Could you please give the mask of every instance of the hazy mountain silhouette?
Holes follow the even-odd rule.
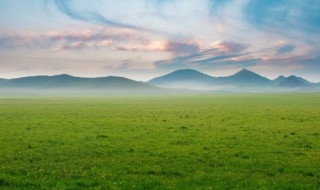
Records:
[[[195,70],[189,69],[183,69],[181,70],[177,70],[171,73],[158,77],[155,78],[147,82],[149,83],[149,84],[163,87],[176,88],[190,88],[190,86],[193,86],[192,90],[193,89],[197,89],[206,88],[206,86],[210,85],[214,82],[215,78]]]
[[[273,80],[273,83],[276,85],[278,85],[283,82],[286,78],[287,77],[285,77],[281,75],[282,76],[280,76]]]
[[[243,69],[236,73],[230,76],[222,77],[213,77],[200,72],[195,70],[187,69],[179,70],[173,72],[153,79],[147,82],[150,84],[163,87],[174,88],[204,89],[209,90],[214,90],[218,89],[223,90],[230,90],[232,91],[237,89],[244,90],[253,90],[258,89],[257,91],[264,89],[264,90],[277,91],[282,88],[310,88],[316,85],[302,78],[293,76],[288,77],[280,76],[273,80],[271,80],[247,69]]]
[[[224,84],[243,85],[270,85],[272,84],[271,80],[255,73],[251,71],[246,69],[243,69],[233,75],[225,77],[219,77],[218,80],[220,84]]]
[[[203,91],[230,92],[254,92],[287,91],[290,89],[301,91],[320,90],[320,83],[312,83],[300,77],[294,76],[293,75],[288,77],[280,76],[273,80],[271,80],[247,69],[243,69],[233,75],[224,77],[213,77],[198,71],[190,69],[184,69],[182,70],[177,70],[173,72],[153,79],[147,82],[142,82],[136,81],[122,77],[108,76],[109,77],[88,78],[76,77],[65,74],[50,76],[34,76],[11,79],[0,79],[0,92],[7,92],[8,90],[18,90],[23,93],[29,89],[35,89],[41,91],[49,91],[53,92],[57,89],[61,89],[65,91],[98,92],[111,92],[115,91],[124,92],[158,92],[163,93],[173,92],[176,90],[171,90],[169,91],[163,88],[199,90]],[[191,92],[187,90],[185,91],[178,91],[181,92]]]
[[[188,84],[192,84],[200,86],[204,86],[225,85],[271,85],[272,81],[253,72],[246,69],[243,69],[233,75],[225,77],[213,77],[200,72],[195,70],[187,69],[179,70],[173,72],[153,79],[148,82],[149,84],[166,87],[173,87],[178,86],[184,83]]]
[[[129,92],[142,92],[161,91],[162,89],[158,87],[150,85],[146,83],[136,81],[122,77],[114,77],[114,76],[94,78],[86,78],[76,77],[64,74],[60,75],[50,76],[34,76],[18,78],[14,79],[10,79],[0,82],[0,89],[6,88],[8,90],[17,89],[24,90],[29,89],[45,91],[48,90],[72,91],[74,92],[78,91],[85,92],[83,91],[92,92],[96,91],[103,92],[114,92],[118,91]]]
[[[163,76],[157,77],[149,81],[148,83],[153,84],[161,84],[171,82],[177,82],[184,81],[182,82],[188,81],[192,81],[211,82],[215,78],[210,76],[195,70],[189,69],[183,69],[181,70],[177,70],[171,73],[167,74]]]
[[[291,87],[310,87],[314,85],[314,84],[300,77],[299,77],[292,75],[286,78],[281,82],[280,81],[279,86],[284,87],[290,88]]]

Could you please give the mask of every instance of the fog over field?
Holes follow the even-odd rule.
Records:
[[[196,189],[255,190],[320,190],[320,0],[0,0],[0,190],[27,190],[31,189],[76,190],[89,189],[106,190],[192,190]]]

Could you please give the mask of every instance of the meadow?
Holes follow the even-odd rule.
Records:
[[[293,189],[320,189],[320,94],[217,94],[213,95],[170,95],[154,96],[148,95],[96,97],[0,97],[0,189]]]

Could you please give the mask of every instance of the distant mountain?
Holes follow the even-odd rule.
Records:
[[[253,85],[257,86],[264,85],[270,85],[272,82],[268,79],[246,69],[243,69],[233,75],[225,77],[213,77],[195,70],[187,69],[182,70],[178,70],[163,76],[152,79],[147,83],[154,85],[164,87],[177,88],[202,89],[216,89],[218,85],[219,87],[234,86],[249,86]]]
[[[5,79],[0,78],[0,83],[3,82],[5,82],[7,80]]]
[[[190,89],[200,89],[212,84],[213,83],[215,78],[195,70],[189,69],[181,69],[183,70],[178,70],[173,72],[153,79],[147,82],[149,84],[163,87],[176,88],[188,88],[193,87]]]
[[[43,88],[64,87],[69,87],[67,86],[78,87],[75,85],[79,85],[79,82],[83,81],[85,79],[74,77],[69,75],[63,74],[64,75],[46,76],[36,76],[24,77],[8,80],[4,83],[3,82],[2,86],[9,87],[17,87],[22,88],[20,87],[29,88]]]
[[[280,76],[273,80],[271,80],[247,69],[243,69],[236,73],[230,76],[222,77],[213,77],[195,70],[188,69],[184,69],[175,71],[166,75],[161,76],[148,81],[148,83],[157,86],[171,88],[183,88],[196,90],[217,91],[217,90],[239,92],[244,92],[248,91],[252,92],[269,91],[275,92],[282,91],[286,91],[290,88],[298,87],[302,89],[310,90],[309,86],[310,87],[315,87],[316,85],[304,79],[299,77],[293,76],[288,77]]]
[[[300,77],[299,77],[292,75],[291,75],[281,82],[280,82],[279,86],[288,88],[297,87],[312,87],[314,84]]]
[[[273,80],[273,82],[275,85],[279,85],[281,83],[285,80],[286,80],[286,77],[285,77],[281,75],[282,76],[280,76]]]
[[[46,90],[62,89],[65,91],[75,91],[77,90],[86,91],[137,91],[135,92],[144,91],[161,91],[162,89],[145,83],[136,81],[121,77],[114,77],[114,76],[94,78],[85,78],[70,76],[71,75],[61,74],[63,75],[47,76],[35,76],[12,79],[7,80],[0,82],[0,89],[6,88],[7,89],[36,89],[45,91]]]
[[[251,71],[246,69],[243,69],[233,75],[226,77],[218,77],[219,83],[226,84],[243,85],[269,85],[271,84],[271,80],[255,73]]]
[[[148,83],[156,85],[166,83],[191,81],[204,82],[211,82],[214,78],[210,76],[195,70],[189,69],[181,69],[183,70],[178,70],[168,74],[155,78],[149,81],[148,82]]]
[[[118,92],[125,93],[198,93],[194,90],[200,91],[213,92],[284,92],[307,91],[320,91],[320,83],[312,83],[302,78],[293,75],[288,77],[280,76],[273,80],[271,80],[249,70],[243,69],[233,75],[224,77],[213,77],[198,71],[190,69],[182,69],[153,79],[147,82],[142,82],[131,80],[123,77],[107,76],[109,77],[88,78],[76,77],[65,74],[52,76],[34,76],[11,79],[0,79],[0,94],[22,94],[29,93],[60,94],[65,92],[69,94],[88,93],[93,93],[93,94]],[[164,88],[171,88],[170,90]]]

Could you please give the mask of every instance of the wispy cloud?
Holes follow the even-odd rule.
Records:
[[[234,0],[208,0],[209,2],[209,9],[210,13],[216,15],[221,13],[224,8],[227,4],[232,2]]]
[[[24,31],[16,32],[4,31],[0,31],[0,48],[4,49],[27,48],[43,49],[58,50],[76,50],[88,48],[103,48],[110,47],[115,43],[113,42],[120,43],[124,42],[141,43],[147,40],[142,36],[135,32],[120,29],[110,30],[101,30],[93,31],[88,29],[81,31],[51,31],[42,33],[40,32]]]
[[[176,1],[174,0],[145,0],[146,8],[148,9],[152,8],[156,10],[157,15],[158,15],[163,18],[168,18],[164,10],[168,5],[175,6]]]
[[[234,53],[239,53],[244,51],[248,49],[249,45],[245,43],[242,43],[230,41],[224,41],[214,44],[214,48],[216,48],[220,50],[221,52]]]
[[[221,65],[221,63],[228,63],[235,62],[236,58],[244,56],[248,54],[243,52],[248,48],[249,45],[243,43],[239,43],[230,41],[227,42],[221,42],[214,44],[213,48],[205,50],[201,50],[198,48],[191,52],[187,55],[182,56],[178,56],[172,59],[159,61],[155,62],[155,65],[160,68],[196,68],[207,67],[210,65],[214,68],[217,64]]]
[[[176,41],[168,41],[166,44],[165,50],[171,52],[172,52],[177,55],[181,55],[190,54],[198,52],[200,48],[199,45],[194,42],[190,42]]]
[[[104,11],[98,11],[100,10],[96,8],[107,3],[105,1],[97,0],[89,3],[86,1],[82,1],[80,4],[85,2],[85,4],[88,7],[82,8],[77,7],[77,4],[79,4],[79,0],[46,0],[47,3],[54,3],[54,4],[58,9],[62,13],[67,16],[73,19],[90,23],[95,24],[114,27],[120,28],[137,31],[151,33],[161,35],[171,35],[166,32],[167,31],[149,28],[144,26],[140,26],[136,23],[126,23],[122,21],[118,21],[117,19],[112,19],[107,17],[105,13],[102,12]],[[122,11],[121,9],[117,11]],[[170,0],[166,0],[164,1],[168,1]],[[92,6],[95,5],[97,6]]]
[[[143,41],[136,43],[123,44],[116,47],[117,50],[124,51],[142,52],[160,51],[166,51],[165,44],[166,46],[166,42],[164,41],[159,41],[155,40],[155,41],[146,40],[144,41]]]
[[[197,52],[200,48],[196,42],[190,41],[181,41],[161,39],[154,39],[140,34],[140,33],[124,29],[105,30],[105,29],[94,31],[87,29],[82,31],[51,31],[42,33],[26,31],[16,32],[0,31],[0,49],[17,49],[21,48],[36,49],[47,49],[55,51],[71,50],[76,51],[76,50],[95,49],[107,48],[119,51],[144,52],[170,52],[176,55],[184,55]]]
[[[58,9],[63,13],[71,18],[78,20],[86,21],[101,24],[108,25],[116,27],[131,29],[139,30],[143,30],[142,28],[132,25],[119,22],[109,19],[93,10],[78,10],[74,8],[77,2],[78,1],[71,0],[65,1],[67,0],[54,0],[54,2]]]
[[[266,1],[262,0],[249,0],[244,9],[244,13],[248,21],[255,26],[262,29],[271,28],[281,30],[284,32],[291,30],[302,31],[306,33],[319,33],[320,29],[320,1],[316,0],[293,1],[281,0],[270,0]]]
[[[294,45],[290,44],[285,44],[277,48],[276,52],[279,54],[291,52],[296,48]]]

